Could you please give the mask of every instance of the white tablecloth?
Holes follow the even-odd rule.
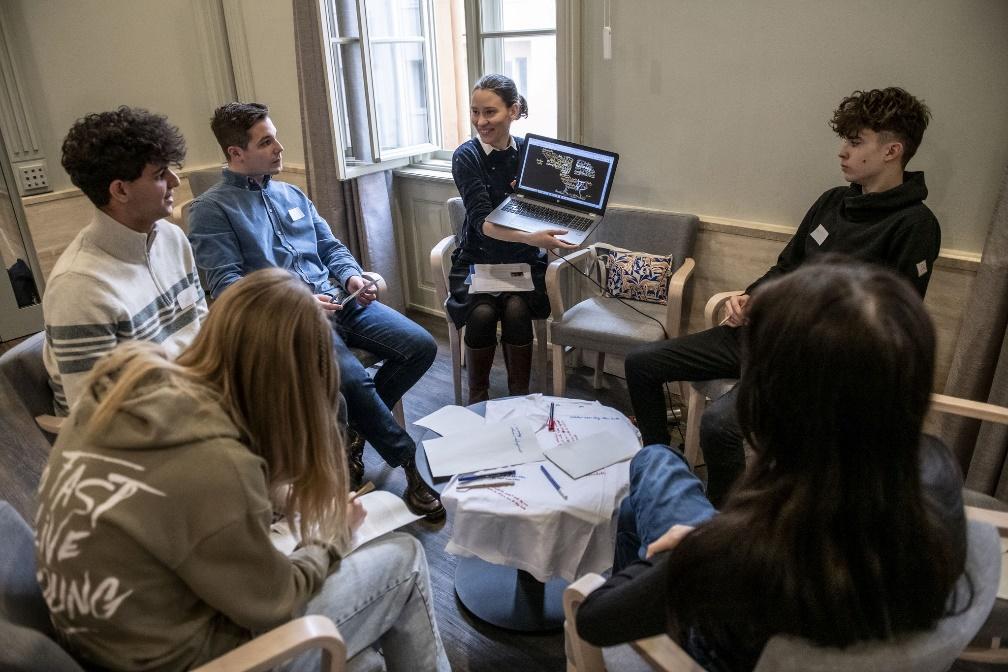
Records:
[[[441,498],[453,521],[452,535],[446,547],[447,552],[458,555],[475,556],[492,563],[515,567],[528,572],[543,582],[554,576],[570,581],[588,572],[602,572],[612,564],[618,506],[628,490],[629,461],[623,461],[574,481],[550,461],[522,464],[516,467],[516,484],[510,487],[457,490],[454,479],[444,490]],[[605,430],[621,440],[640,448],[640,434],[622,413],[598,403],[531,395],[527,397],[487,402],[487,421],[497,421],[516,414],[526,417],[536,428],[545,423],[551,401],[555,403],[556,431],[539,430],[536,435],[543,449]],[[569,499],[564,500],[542,473],[539,465],[545,465]]]

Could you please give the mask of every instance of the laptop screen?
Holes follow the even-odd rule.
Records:
[[[516,191],[526,195],[563,206],[603,214],[607,202],[618,158],[618,154],[530,134],[526,138],[526,145]]]

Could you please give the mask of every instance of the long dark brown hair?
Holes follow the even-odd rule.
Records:
[[[693,625],[713,641],[729,637],[724,623],[752,623],[755,632],[794,634],[832,647],[931,627],[945,613],[948,596],[965,565],[965,529],[948,529],[926,503],[920,480],[920,439],[934,374],[935,332],[918,295],[905,280],[882,268],[833,259],[826,263],[810,265],[764,287],[753,297],[743,344],[743,371],[738,388],[739,425],[756,455],[719,515],[687,536],[669,557],[669,604],[673,628]]]

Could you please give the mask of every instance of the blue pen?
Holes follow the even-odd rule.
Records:
[[[468,474],[459,476],[457,480],[460,482],[466,482],[483,479],[494,478],[508,478],[516,476],[516,471],[512,469],[512,470],[499,471],[480,474]]]
[[[539,467],[550,483],[556,490],[564,500],[568,499],[566,495],[563,492],[560,486],[543,464]]]

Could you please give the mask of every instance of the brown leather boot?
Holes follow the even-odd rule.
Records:
[[[467,406],[475,403],[488,400],[489,396],[489,379],[495,352],[496,344],[481,348],[472,348],[466,344],[465,352],[468,387],[468,397]]]
[[[365,467],[363,459],[363,454],[365,443],[364,437],[352,428],[347,428],[346,449],[348,465],[349,486],[351,490],[357,490],[362,485],[365,472]]]
[[[406,476],[407,484],[403,496],[408,508],[417,515],[422,515],[429,521],[438,521],[444,518],[446,514],[445,510],[436,492],[424,482],[416,467],[414,460],[412,458],[402,465]]]
[[[529,391],[533,344],[531,342],[525,345],[515,345],[507,343],[502,343],[504,358],[507,370],[509,394],[519,396],[527,395]]]

